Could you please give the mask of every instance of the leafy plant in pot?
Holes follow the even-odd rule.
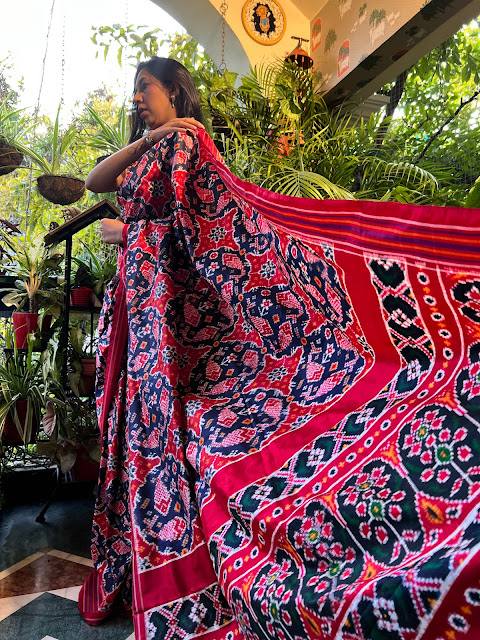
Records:
[[[30,158],[34,164],[36,171],[44,173],[37,178],[37,185],[39,193],[46,199],[56,204],[67,205],[76,202],[84,195],[85,189],[84,181],[76,176],[71,175],[71,165],[67,153],[73,147],[78,135],[78,131],[73,123],[61,136],[60,125],[60,115],[61,105],[59,105],[56,117],[46,151],[42,153],[35,149],[23,143],[18,143],[17,147],[22,153]],[[68,170],[68,174],[60,173],[64,170]]]
[[[96,363],[96,347],[95,338],[87,332],[84,320],[79,320],[70,328],[70,343],[73,353],[70,359],[71,363],[71,369],[69,376],[70,385],[75,394],[80,397],[90,396],[93,395],[95,387]]]
[[[37,454],[49,456],[52,461],[59,466],[63,473],[72,472],[73,479],[78,481],[95,480],[98,475],[98,465],[100,458],[100,434],[94,405],[79,398],[68,398],[60,387],[57,394],[47,401],[46,410],[42,421],[44,434],[49,440],[37,441]]]
[[[47,312],[54,306],[60,304],[63,300],[63,287],[58,284],[57,278],[61,273],[60,265],[64,258],[62,254],[56,253],[53,245],[46,248],[41,238],[30,238],[23,236],[11,236],[0,229],[0,235],[7,253],[3,268],[6,273],[15,276],[16,280],[13,285],[0,291],[5,294],[2,299],[7,306],[13,306],[17,309],[12,316],[15,332],[15,337],[18,348],[26,348],[28,343],[28,334],[35,333],[39,339],[39,334],[49,332],[52,317]],[[23,310],[28,303],[28,312]]]
[[[99,257],[88,245],[83,243],[83,247],[84,253],[80,256],[73,257],[73,261],[78,265],[78,268],[74,282],[79,278],[85,278],[84,285],[93,288],[94,297],[94,305],[101,306],[105,290],[107,285],[114,276],[117,270],[117,257],[116,252]],[[81,266],[83,271],[78,276]],[[85,283],[90,281],[90,285]]]
[[[74,257],[73,259],[77,266],[77,267],[70,291],[70,301],[72,306],[81,307],[85,307],[89,306],[94,286],[94,279],[89,265],[79,259]]]
[[[35,359],[31,343],[27,354],[21,354],[15,346],[7,358],[4,352],[0,352],[0,437],[4,444],[28,444],[34,442],[39,427],[41,416],[45,406],[49,388],[48,368],[44,366],[45,362],[44,353]]]

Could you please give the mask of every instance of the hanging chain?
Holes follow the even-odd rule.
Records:
[[[223,75],[227,68],[225,60],[225,51],[226,29],[226,13],[228,9],[228,4],[223,0],[220,6],[220,12],[222,16],[222,40],[221,59],[221,63],[219,67],[220,74]]]
[[[60,104],[63,105],[64,101],[64,94],[65,72],[65,34],[66,30],[65,17],[64,13],[63,20],[62,45],[62,50],[61,73],[61,87]]]
[[[50,19],[47,32],[45,44],[45,51],[42,66],[42,70],[39,89],[36,108],[35,109],[35,118],[38,114],[39,110],[44,78],[48,48],[50,32],[52,24],[53,15],[55,3],[55,0],[52,0],[50,15]]]
[[[123,104],[126,104],[127,100],[127,65],[123,64],[124,60],[122,55],[122,69],[123,91]],[[125,23],[125,33],[127,33],[129,22],[129,4],[128,0],[124,0],[124,4],[125,16],[124,15]]]
[[[52,3],[50,13],[50,18],[45,43],[45,51],[43,61],[37,102],[34,113],[34,121],[32,133],[33,141],[33,146],[35,145],[36,137],[36,128],[39,111],[44,78],[48,48],[50,32],[52,24],[54,10],[55,4],[55,0],[52,0]],[[28,191],[25,206],[25,216],[26,214],[25,223],[25,231],[28,227],[29,209],[31,200],[32,186],[32,162],[30,159],[29,167]]]

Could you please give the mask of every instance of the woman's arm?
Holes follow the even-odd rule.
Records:
[[[158,128],[150,131],[148,135],[134,142],[110,156],[97,165],[88,175],[85,182],[86,188],[95,193],[102,193],[116,191],[123,179],[125,170],[138,159],[154,144],[158,142],[170,133],[188,130],[196,132],[198,128],[204,128],[202,124],[193,118],[178,118],[170,121]]]

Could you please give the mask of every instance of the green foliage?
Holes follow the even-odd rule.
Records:
[[[83,137],[83,142],[91,148],[102,152],[108,155],[112,154],[125,147],[128,143],[130,133],[127,110],[125,105],[121,106],[118,111],[115,124],[110,124],[99,112],[89,105],[87,106],[88,116],[84,116],[82,122],[84,126]]]
[[[7,359],[4,353],[0,351],[0,439],[4,428],[6,417],[10,413],[19,434],[24,443],[28,443],[34,431],[34,425],[38,424],[45,406],[47,396],[56,382],[49,375],[50,363],[48,351],[34,357],[31,342],[27,354],[21,354],[14,345],[13,352]],[[20,419],[18,411],[18,401],[26,401],[26,414],[24,422]]]
[[[480,208],[480,178],[478,178],[476,182],[472,188],[469,192],[466,199],[465,204],[466,207]]]
[[[70,326],[70,343],[78,358],[90,358],[95,356],[95,346],[91,336],[84,320],[79,320]]]
[[[115,249],[110,246],[110,252],[101,254],[97,252],[85,242],[80,242],[77,255],[72,259],[77,266],[74,282],[74,286],[87,286],[91,288],[99,299],[102,300],[108,282],[112,279],[116,272],[117,266],[117,258]],[[88,282],[89,284],[78,285],[77,282],[81,276],[83,282]]]
[[[104,59],[106,60],[112,44],[117,44],[117,49],[116,54],[118,63],[121,67],[125,59],[131,65],[136,66],[142,60],[158,54],[158,40],[159,28],[143,32],[147,27],[130,25],[124,27],[118,23],[111,26],[92,27],[93,33],[91,39],[94,44],[103,50]],[[99,52],[95,52],[97,57]]]
[[[473,21],[423,58],[409,70],[403,94],[391,121],[383,146],[393,158],[421,165],[435,174],[439,182],[438,203],[462,204],[480,172],[480,158],[478,151],[480,144],[480,113],[479,108],[480,64],[480,29],[477,21]],[[394,88],[388,85],[383,91],[390,91]]]
[[[234,91],[227,108],[221,103],[216,104],[217,121],[223,119],[224,128],[219,137],[228,166],[238,175],[263,187],[287,195],[324,199],[375,199],[417,202],[430,202],[437,187],[436,178],[426,170],[404,161],[393,162],[376,144],[379,116],[372,116],[369,120],[357,119],[345,108],[329,109],[316,90],[316,78],[308,71],[279,61],[271,65],[254,68]]]
[[[16,277],[14,289],[2,289],[3,293],[7,292],[2,301],[8,306],[13,306],[17,309],[22,309],[28,300],[29,313],[37,313],[41,309],[46,309],[61,302],[63,295],[56,278],[61,272],[60,265],[64,258],[62,254],[56,253],[53,245],[46,247],[43,243],[43,238],[24,236],[13,236],[0,229],[0,236],[3,244],[6,249],[6,253],[3,259],[2,267],[5,272]]]
[[[48,137],[43,140],[44,147],[43,152],[39,152],[39,149],[19,141],[16,142],[16,147],[33,161],[36,172],[55,175],[65,171],[71,170],[71,164],[67,152],[71,150],[77,138],[78,132],[76,127],[73,123],[62,133],[60,123],[60,119],[61,103],[58,108],[56,118],[53,124],[53,128],[49,133]]]
[[[0,139],[11,145],[16,146],[16,141],[21,140],[32,127],[29,123],[29,119],[24,109],[13,107],[11,106],[11,94],[9,93],[0,103]]]

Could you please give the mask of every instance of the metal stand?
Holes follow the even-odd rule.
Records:
[[[56,480],[56,485],[39,515],[35,518],[35,522],[40,523],[45,523],[45,515],[52,503],[57,491],[61,484],[67,483],[72,482],[71,472],[64,474],[61,471],[59,467],[55,468]],[[64,476],[64,481],[62,482],[62,476]]]

